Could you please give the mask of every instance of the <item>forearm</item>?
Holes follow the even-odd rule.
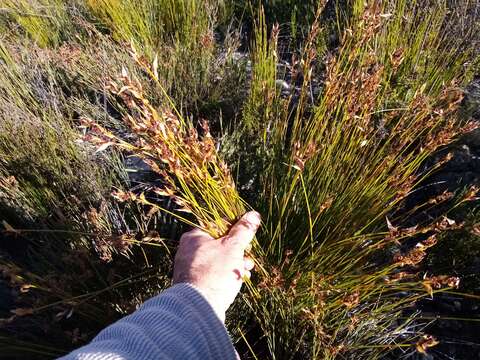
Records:
[[[236,354],[234,348],[223,324],[218,318],[209,304],[198,291],[188,284],[178,284],[149,300],[132,314],[122,319],[105,329],[89,344],[66,356],[61,360],[80,360],[161,359],[197,359],[201,360],[218,359],[236,359]]]

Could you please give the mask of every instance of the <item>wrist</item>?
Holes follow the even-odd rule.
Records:
[[[219,295],[214,294],[208,289],[206,289],[200,285],[199,285],[194,282],[186,281],[185,284],[187,284],[200,294],[206,301],[210,306],[220,321],[223,323],[225,322],[225,314],[226,310],[217,300]]]

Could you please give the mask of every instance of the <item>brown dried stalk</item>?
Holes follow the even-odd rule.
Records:
[[[166,107],[157,110],[145,97],[141,86],[138,81],[132,80],[124,69],[122,76],[116,81],[110,81],[108,88],[112,94],[120,98],[127,107],[124,122],[134,136],[133,139],[115,134],[91,120],[85,118],[82,125],[90,130],[84,139],[96,145],[101,152],[109,147],[114,146],[140,158],[160,177],[165,184],[163,188],[152,188],[153,192],[158,195],[170,197],[179,207],[178,211],[193,213],[198,225],[174,212],[162,208],[144,195],[116,191],[113,195],[121,201],[136,201],[151,208],[151,214],[158,210],[165,211],[194,226],[198,226],[208,231],[214,236],[221,236],[228,228],[229,223],[245,212],[246,205],[239,197],[228,166],[218,157],[213,139],[206,121],[200,121],[199,126],[201,133],[189,123]]]

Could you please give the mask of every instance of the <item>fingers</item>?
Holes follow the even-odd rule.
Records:
[[[198,228],[195,228],[183,234],[180,239],[181,242],[185,240],[186,239],[208,240],[214,239],[208,233]]]
[[[241,281],[245,279],[245,278],[250,279],[251,275],[251,271],[244,269],[243,271],[237,270],[239,269],[234,269],[233,272],[237,281]]]
[[[244,278],[250,279],[251,277],[251,271],[254,268],[255,264],[252,258],[248,257],[244,257],[244,267],[243,278],[246,279]]]
[[[244,260],[244,269],[250,271],[254,268],[255,265],[253,260],[251,258],[247,257],[245,257]]]
[[[225,238],[225,243],[230,245],[237,246],[243,250],[247,248],[253,239],[257,230],[260,225],[261,219],[259,214],[254,211],[250,211],[243,215],[238,222],[233,225],[228,234]]]
[[[235,274],[236,280],[242,280],[246,278],[250,278],[251,276],[251,269],[252,271],[255,265],[254,262],[251,258],[247,257],[244,257],[243,264],[243,268],[242,270],[236,269],[233,270],[234,274]]]

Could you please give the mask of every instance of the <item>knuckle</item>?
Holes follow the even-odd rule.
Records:
[[[222,244],[224,245],[228,245],[232,242],[233,238],[231,235],[226,235],[224,236],[219,239]]]

